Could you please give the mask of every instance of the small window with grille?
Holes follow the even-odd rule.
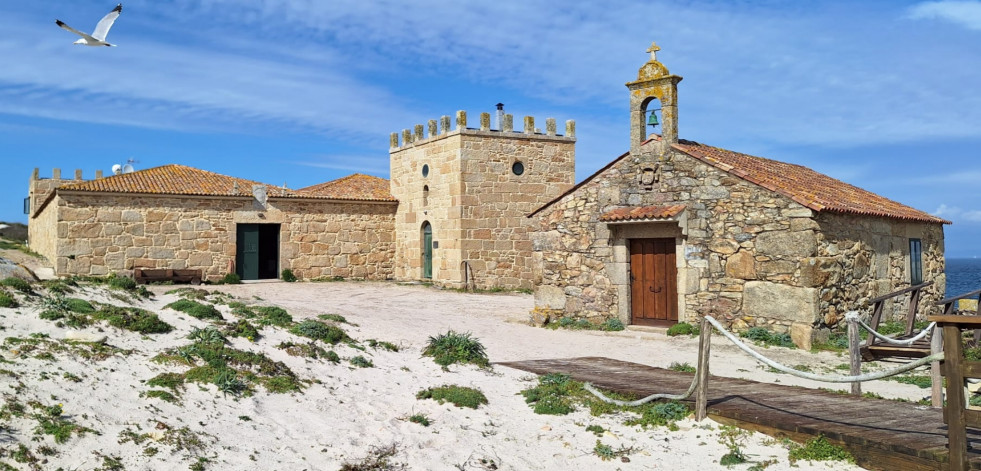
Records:
[[[923,283],[922,264],[922,248],[920,239],[909,239],[910,251],[910,275],[911,285],[917,285]]]

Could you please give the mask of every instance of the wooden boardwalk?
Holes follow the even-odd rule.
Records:
[[[843,395],[807,388],[712,376],[709,383],[708,409],[709,417],[718,422],[764,433],[780,438],[786,437],[803,442],[821,434],[831,441],[845,447],[855,456],[860,467],[877,470],[947,470],[949,462],[946,431],[941,410],[913,404]],[[600,388],[642,397],[656,393],[682,394],[692,382],[692,374],[599,357],[507,362],[497,364],[540,374],[556,372],[568,374],[577,380],[589,382]],[[971,469],[981,469],[981,453],[971,455]],[[968,434],[973,448],[981,450],[981,435]]]

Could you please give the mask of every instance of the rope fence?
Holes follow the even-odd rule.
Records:
[[[844,376],[838,375],[821,375],[797,370],[762,355],[723,327],[717,320],[710,316],[705,316],[702,325],[702,336],[700,340],[699,367],[688,390],[682,394],[653,394],[635,401],[621,401],[609,398],[587,382],[584,386],[586,390],[605,402],[621,406],[638,406],[657,400],[687,400],[697,391],[701,397],[707,395],[708,360],[709,350],[708,345],[712,327],[737,347],[757,361],[781,372],[812,381],[835,383],[858,383],[881,379],[902,374],[930,363],[942,361],[945,354],[941,351],[889,370]],[[929,325],[920,336],[924,336],[936,326],[935,322]],[[860,325],[874,333],[867,325],[858,321]],[[698,412],[698,420],[704,418],[704,412]],[[695,401],[699,407],[705,407],[701,400]],[[850,321],[857,321],[857,313],[854,314]]]

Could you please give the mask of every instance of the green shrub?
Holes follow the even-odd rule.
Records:
[[[57,279],[53,280],[45,280],[41,282],[42,286],[50,293],[55,294],[67,294],[75,292],[74,287],[77,287],[77,283],[71,279]]]
[[[333,363],[338,363],[340,362],[340,358],[338,354],[332,350],[326,352],[325,358],[330,362]]]
[[[200,303],[196,301],[187,299],[180,299],[163,307],[176,310],[187,314],[198,319],[205,320],[209,319],[218,320],[222,320],[221,314],[213,305]]]
[[[372,362],[368,359],[363,356],[359,355],[358,356],[352,357],[349,361],[349,363],[355,366],[362,368],[369,368],[374,366]]]
[[[162,373],[147,381],[147,385],[153,387],[160,387],[175,390],[183,386],[184,380],[183,375],[175,373]]]
[[[432,425],[430,420],[427,415],[421,414],[416,414],[409,417],[408,420],[413,423],[419,424],[425,427]]]
[[[457,333],[451,330],[445,334],[441,334],[434,337],[430,337],[427,345],[421,355],[433,357],[435,362],[445,368],[454,363],[473,364],[483,368],[489,367],[489,360],[480,341],[472,337],[470,333]]]
[[[267,390],[272,393],[283,393],[298,392],[302,390],[302,388],[294,376],[284,375],[282,376],[276,376],[265,379],[262,383]]]
[[[600,325],[600,329],[606,331],[620,331],[625,330],[625,326],[621,320],[617,318],[609,318]]]
[[[639,425],[643,427],[652,426],[672,426],[675,422],[683,419],[688,416],[691,412],[687,405],[679,402],[672,401],[645,405],[640,418],[630,420],[625,423],[628,425]]]
[[[521,391],[528,404],[532,405],[535,414],[552,415],[566,415],[576,410],[574,399],[577,394],[582,392],[582,383],[572,381],[569,375],[558,373],[551,373],[539,377],[539,383],[536,387]]]
[[[685,322],[681,322],[671,326],[667,331],[667,336],[692,335],[699,335],[699,329],[695,326],[691,324]]]
[[[5,290],[0,290],[0,308],[13,308],[19,305],[14,296],[10,293]]]
[[[292,270],[287,268],[288,269],[283,269],[281,273],[281,279],[285,282],[293,282],[297,281],[297,279]]]
[[[317,316],[319,319],[337,322],[342,323],[349,323],[344,316],[337,314],[321,314]]]
[[[789,454],[789,459],[792,465],[800,460],[815,461],[844,461],[850,463],[855,463],[854,457],[845,449],[828,441],[823,435],[819,435],[818,437],[809,441],[802,446],[797,444],[792,445]]]
[[[255,315],[259,317],[259,324],[264,325],[273,325],[281,327],[287,327],[293,323],[292,317],[285,309],[275,306],[260,306],[251,308]]]
[[[18,291],[29,294],[33,292],[33,288],[31,283],[20,278],[14,277],[8,277],[0,281],[0,285],[12,288]]]
[[[145,397],[152,398],[156,398],[172,403],[178,403],[178,398],[174,394],[168,391],[162,390],[150,390],[145,393]]]
[[[135,290],[137,287],[137,283],[131,278],[123,276],[113,274],[108,277],[108,282],[109,286],[114,288],[126,290]]]
[[[482,404],[489,404],[486,396],[478,389],[453,385],[446,385],[438,387],[425,389],[416,394],[416,399],[432,399],[441,404],[448,401],[458,407],[464,407],[476,409]]]
[[[696,368],[691,365],[687,363],[681,363],[673,362],[669,365],[669,369],[676,371],[688,373],[696,373]]]
[[[138,332],[143,334],[160,333],[166,333],[172,331],[174,327],[159,319],[156,314],[145,310],[133,307],[126,308],[109,305],[104,305],[97,311],[91,314],[94,319],[107,321],[111,326],[126,330]]]
[[[241,278],[238,274],[234,273],[227,273],[217,284],[241,284],[242,282]]]
[[[379,341],[375,339],[368,339],[367,342],[369,347],[374,348],[381,348],[393,352],[399,352],[399,347],[391,342],[383,341]]]
[[[65,314],[63,312],[56,310],[46,310],[39,313],[39,318],[45,320],[54,321],[59,320],[65,318]]]
[[[205,328],[195,328],[189,333],[188,338],[197,342],[212,343],[224,344],[228,341],[223,334],[218,329],[213,326],[209,326]]]
[[[322,341],[326,343],[336,344],[342,341],[349,341],[351,340],[343,330],[335,326],[326,324],[315,320],[308,319],[293,326],[289,331],[293,334]]]
[[[771,332],[762,327],[753,327],[742,333],[739,335],[744,338],[747,338],[759,344],[762,344],[766,346],[778,346],[790,348],[796,348],[789,334],[785,333],[779,334]]]
[[[248,339],[250,341],[255,342],[260,336],[259,331],[245,319],[239,319],[236,323],[229,325],[226,329],[226,334],[233,337],[240,337]]]
[[[70,311],[83,314],[87,314],[95,312],[96,310],[89,301],[83,299],[75,298],[65,298],[66,308]]]

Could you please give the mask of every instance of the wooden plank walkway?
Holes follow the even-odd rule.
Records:
[[[780,438],[786,437],[802,442],[822,434],[829,440],[848,449],[862,467],[875,470],[947,470],[949,462],[946,431],[941,410],[914,404],[844,395],[807,388],[712,376],[709,383],[708,408],[709,417],[718,422],[764,433]],[[681,394],[690,386],[693,374],[686,373],[600,357],[505,362],[496,364],[539,374],[554,373],[570,374],[576,380],[589,382],[600,388],[641,397],[656,393]],[[974,450],[981,450],[981,434],[969,434],[969,440]],[[972,453],[971,469],[981,469],[981,454]]]

